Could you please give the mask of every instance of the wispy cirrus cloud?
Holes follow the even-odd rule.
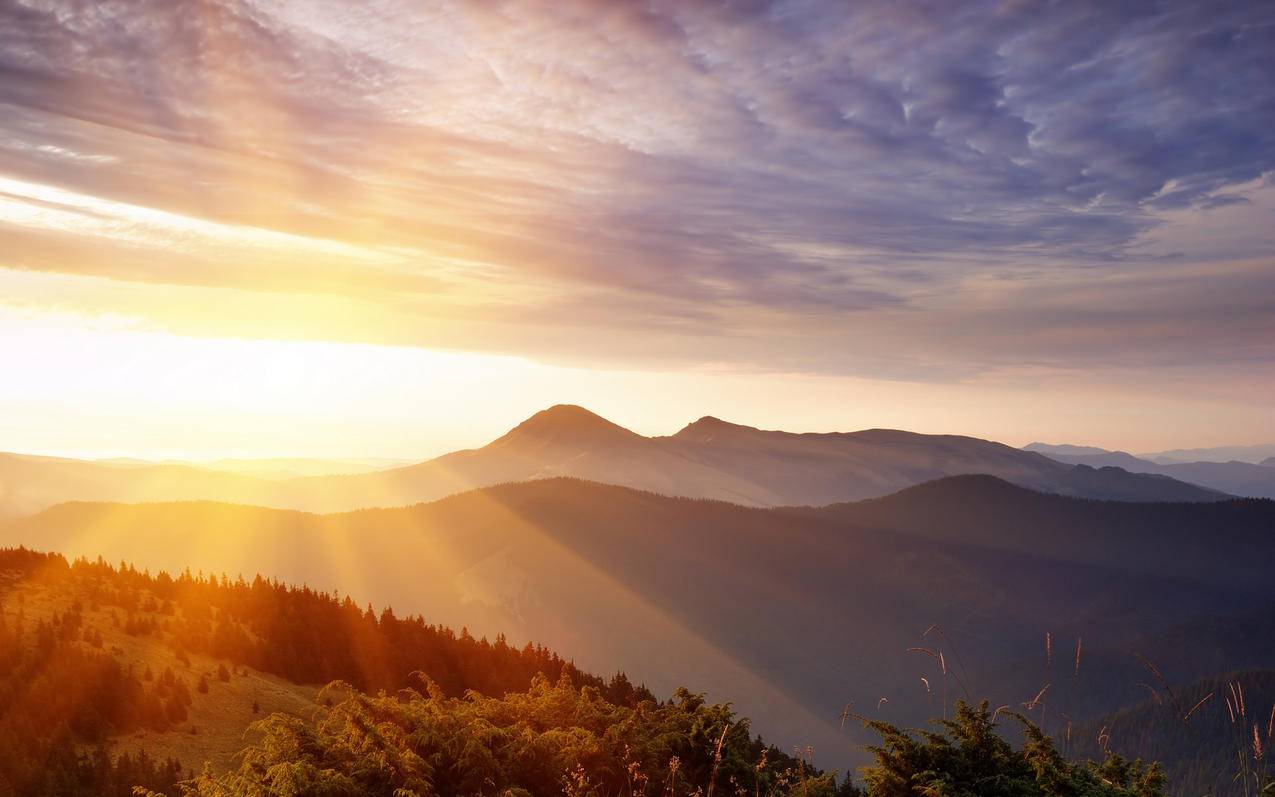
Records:
[[[1275,16],[1264,2],[1133,4],[964,3],[428,3],[253,0],[106,2],[11,2],[0,9],[0,170],[12,187],[0,199],[2,266],[214,289],[346,295],[397,320],[374,331],[398,343],[476,346],[566,360],[634,356],[933,379],[1017,366],[1143,363],[1271,364],[1271,330],[1259,289],[1268,286],[1275,241],[1268,225],[1246,224],[1208,248],[1174,246],[1175,230],[1204,230],[1239,213],[1270,212],[1275,153]],[[1122,353],[1086,340],[1122,334]],[[447,330],[438,318],[483,320]],[[136,221],[138,207],[164,213]]]

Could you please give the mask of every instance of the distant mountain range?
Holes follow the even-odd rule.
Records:
[[[1042,454],[1065,464],[1085,465],[1097,468],[1117,467],[1130,472],[1163,476],[1206,487],[1237,496],[1275,498],[1275,456],[1264,460],[1260,464],[1238,461],[1159,462],[1122,452],[1084,446],[1031,443],[1024,450]],[[1251,447],[1263,450],[1270,447]]]
[[[266,479],[284,479],[305,476],[337,475],[369,472],[412,464],[410,460],[402,460],[383,458],[353,459],[337,459],[290,457],[256,458],[225,458],[213,460],[192,460],[169,459],[158,461],[125,457],[91,460],[103,465],[133,467],[184,466],[220,472],[244,474]]]
[[[1164,475],[1134,474],[1114,467],[1065,464],[1041,454],[975,438],[878,429],[846,433],[803,434],[762,430],[705,417],[666,437],[643,437],[576,406],[560,405],[538,413],[482,448],[455,452],[419,464],[377,470],[351,465],[349,473],[283,478],[270,467],[198,467],[186,464],[109,463],[7,454],[0,456],[0,518],[29,514],[67,500],[139,501],[208,500],[325,512],[417,503],[484,486],[558,476],[570,476],[679,496],[718,499],[751,506],[818,505],[885,495],[910,486],[951,475],[988,474],[1036,490],[1074,496],[1125,501],[1212,501],[1227,497],[1221,492]]]
[[[1204,448],[1178,449],[1138,454],[1140,458],[1163,464],[1202,462],[1230,462],[1235,461],[1253,464],[1261,464],[1275,459],[1275,444],[1261,444],[1263,445],[1227,446]]]
[[[918,723],[963,692],[1017,705],[1054,681],[1050,706],[1081,721],[1137,700],[1148,674],[1129,651],[1146,654],[1176,683],[1216,675],[1220,666],[1250,669],[1275,661],[1275,635],[1252,633],[1248,616],[1270,617],[1275,594],[1268,563],[1275,559],[1275,502],[1248,500],[1174,504],[1103,502],[1037,493],[989,476],[961,476],[920,485],[887,497],[820,508],[751,508],[718,501],[690,500],[566,478],[493,486],[416,506],[326,515],[203,502],[152,504],[69,503],[0,527],[0,545],[25,544],[160,569],[274,576],[322,590],[334,589],[455,627],[546,643],[593,672],[623,669],[661,694],[682,683],[732,701],[780,743],[815,745],[825,765],[838,766],[857,755],[835,719],[850,699],[862,712],[905,723]],[[1078,637],[1085,646],[1078,679],[1071,676]],[[937,663],[914,646],[945,653],[947,678]]]

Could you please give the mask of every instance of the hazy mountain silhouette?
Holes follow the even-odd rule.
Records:
[[[1122,452],[1076,446],[1033,443],[1024,448],[1067,464],[1081,464],[1096,467],[1114,466],[1131,472],[1158,475],[1211,488],[1236,496],[1275,498],[1275,457],[1258,464],[1240,461],[1218,462],[1208,461],[1161,463]]]
[[[134,461],[110,462],[0,453],[0,518],[29,514],[67,500],[143,501],[187,499],[208,496],[230,501],[259,502],[269,491],[270,483],[239,474],[226,473],[184,464],[159,464]]]
[[[342,475],[370,472],[411,464],[410,460],[379,458],[356,458],[334,459],[294,457],[276,457],[272,458],[225,458],[207,461],[179,463],[192,465],[201,468],[268,479],[284,479],[309,476]]]
[[[99,464],[131,467],[184,466],[198,469],[241,474],[267,479],[283,479],[307,476],[334,475],[361,473],[408,465],[411,461],[380,458],[356,459],[336,459],[289,457],[247,458],[227,458],[189,461],[176,459],[150,460],[126,457],[91,460]]]
[[[469,489],[502,483],[560,476],[571,476],[679,496],[713,498],[749,505],[771,505],[785,503],[785,495],[760,482],[725,472],[682,455],[656,438],[646,438],[574,405],[559,405],[537,413],[501,437],[481,448],[451,453],[423,463],[369,474],[292,481],[286,505],[323,510],[351,509],[363,506],[399,505],[434,499]]]
[[[876,429],[847,433],[796,433],[760,430],[707,417],[689,425],[670,438],[659,438],[675,451],[724,471],[752,478],[782,492],[790,505],[815,505],[880,496],[927,481],[960,474],[989,474],[1032,489],[1061,494],[1116,500],[1146,501],[1167,500],[1216,500],[1225,496],[1170,480],[1153,480],[1117,471],[1058,467],[1056,462],[1039,455],[1023,456],[1023,451],[1002,444],[965,436],[920,434],[896,430]]]
[[[1200,448],[1178,449],[1138,454],[1140,458],[1163,464],[1202,462],[1229,462],[1236,461],[1251,464],[1260,464],[1264,459],[1275,458],[1275,444],[1260,444],[1259,445],[1227,446]]]
[[[985,473],[1034,489],[1068,495],[1130,501],[1178,500],[1209,501],[1226,497],[1216,491],[1158,476],[1076,468],[1042,455],[975,438],[878,429],[847,433],[795,433],[761,430],[706,417],[667,437],[643,437],[579,407],[561,404],[538,413],[493,442],[476,449],[455,452],[418,464],[369,472],[281,479],[174,464],[113,464],[9,455],[0,458],[0,517],[30,513],[66,500],[156,501],[173,500],[212,500],[312,511],[345,511],[363,507],[405,505],[506,482],[567,476],[649,490],[668,495],[718,499],[751,506],[816,505],[879,496],[947,475]]]
[[[1183,504],[1101,502],[1035,493],[991,477],[959,477],[926,484],[883,499],[816,509],[755,509],[722,502],[681,499],[577,480],[551,479],[480,489],[424,505],[326,515],[207,503],[132,505],[72,503],[6,526],[0,544],[22,543],[173,570],[194,563],[206,572],[264,573],[320,589],[337,589],[453,626],[543,641],[592,671],[623,669],[661,694],[680,682],[712,686],[712,696],[732,700],[770,737],[820,747],[825,763],[849,754],[852,742],[839,735],[834,720],[847,699],[871,706],[883,695],[891,699],[884,716],[913,723],[933,712],[918,678],[925,674],[937,691],[942,677],[928,658],[904,652],[909,646],[942,644],[924,631],[937,622],[960,648],[962,678],[974,693],[1007,702],[1027,700],[1044,683],[1042,637],[1049,630],[1060,641],[1085,637],[1085,686],[1070,698],[1076,716],[1110,709],[1137,694],[1129,646],[1201,620],[1193,645],[1171,647],[1162,668],[1184,679],[1210,676],[1213,618],[1235,616],[1275,602],[1267,564],[1275,555],[1275,502],[1248,500]],[[1275,638],[1248,641],[1255,656],[1275,656]]]
[[[340,479],[300,480],[292,485],[325,499],[325,505],[306,504],[300,495],[289,504],[323,510],[427,500],[471,487],[555,476],[567,476],[655,491],[667,495],[719,499],[752,506],[813,505],[877,496],[943,476],[967,473],[989,473],[1032,488],[1058,493],[1125,500],[1216,500],[1224,496],[1187,484],[1111,472],[1096,474],[1061,465],[1049,458],[975,438],[877,430],[849,433],[811,434],[766,431],[705,417],[669,437],[642,437],[577,406],[560,405],[538,413],[489,445],[408,467]]]

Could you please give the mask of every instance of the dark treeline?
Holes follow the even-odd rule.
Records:
[[[170,626],[178,646],[240,663],[301,683],[325,683],[339,678],[367,692],[398,689],[413,682],[412,673],[422,671],[448,695],[457,697],[471,690],[488,696],[526,690],[537,673],[556,679],[566,672],[574,683],[597,687],[609,701],[627,705],[654,698],[646,688],[633,686],[622,672],[607,680],[582,671],[542,645],[511,646],[501,634],[491,641],[427,622],[419,615],[398,618],[388,607],[377,614],[370,606],[361,610],[351,599],[256,578],[252,581],[202,578],[185,573],[174,580],[161,573],[155,580],[140,576],[160,598],[181,606],[181,617]],[[124,573],[126,584],[138,578],[134,570]]]
[[[375,614],[371,606],[361,609],[349,598],[266,580],[194,575],[188,570],[175,578],[162,572],[154,576],[125,564],[115,567],[100,560],[67,562],[63,556],[15,549],[0,552],[0,570],[16,570],[45,581],[70,579],[82,599],[123,611],[123,628],[130,633],[146,634],[163,627],[168,641],[180,650],[203,653],[277,675],[293,682],[319,684],[341,679],[364,691],[392,690],[414,683],[413,672],[423,672],[449,696],[460,696],[471,690],[487,695],[526,690],[537,673],[555,680],[565,673],[578,685],[595,687],[612,703],[627,705],[655,698],[644,686],[634,686],[622,672],[608,679],[580,671],[570,662],[541,645],[510,646],[501,634],[493,642],[426,622],[421,616],[396,617],[389,608]]]

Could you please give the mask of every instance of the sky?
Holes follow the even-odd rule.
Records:
[[[885,426],[1025,442],[1070,442],[1136,451],[1275,442],[1275,8],[1268,2],[584,2],[345,0],[0,0],[0,450],[91,456],[375,456],[416,458],[482,443],[549,403],[579,403],[642,433],[663,434],[706,414],[763,427],[823,431]]]

